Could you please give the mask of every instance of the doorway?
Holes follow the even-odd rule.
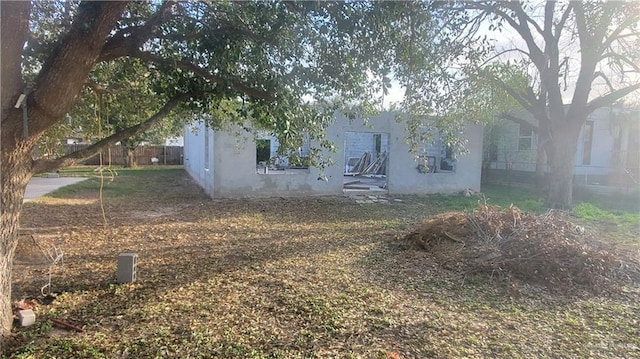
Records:
[[[389,155],[389,133],[365,132],[350,132],[345,132],[344,155],[343,191],[364,192],[387,192],[387,182]]]

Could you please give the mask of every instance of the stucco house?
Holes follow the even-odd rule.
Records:
[[[585,186],[616,187],[624,189],[637,186],[640,175],[640,110],[615,107],[606,107],[595,110],[583,126],[579,137],[577,150],[574,157],[574,184]],[[536,123],[531,115],[522,114],[516,117],[522,118],[522,123],[507,122],[486,131],[484,143],[484,164],[483,179],[489,182],[502,182],[507,181],[532,183],[536,167],[538,140],[535,129]]]
[[[277,140],[268,136],[256,137],[248,131],[212,131],[201,122],[185,126],[184,141],[184,166],[192,178],[213,198],[330,195],[341,195],[347,191],[378,191],[394,194],[452,193],[468,189],[480,191],[483,129],[480,125],[467,125],[464,131],[467,153],[457,155],[443,147],[442,141],[437,140],[425,145],[422,152],[428,166],[409,151],[404,124],[396,122],[396,113],[384,113],[366,121],[349,119],[341,115],[336,116],[334,124],[327,129],[326,136],[336,147],[334,154],[327,151],[322,154],[331,158],[334,164],[322,170],[290,163],[286,159],[276,158]],[[304,146],[298,150],[302,158],[307,154],[308,146]],[[370,159],[364,167],[365,156]]]

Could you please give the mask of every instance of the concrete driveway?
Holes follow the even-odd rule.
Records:
[[[37,199],[48,193],[52,192],[59,188],[80,182],[85,180],[88,178],[78,177],[63,177],[53,178],[33,177],[29,182],[26,189],[24,199],[25,202]]]

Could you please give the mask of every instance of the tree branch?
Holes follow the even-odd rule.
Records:
[[[591,113],[597,109],[601,107],[609,106],[614,103],[618,100],[627,95],[639,89],[640,89],[640,83],[636,83],[636,84],[625,87],[612,92],[608,94],[594,99],[589,102],[587,106],[587,113]]]
[[[555,33],[554,37],[557,43],[559,41],[562,31],[564,28],[565,24],[568,19],[573,7],[573,5],[570,1],[560,20],[555,26]]]
[[[278,44],[274,37],[268,37],[257,34],[246,27],[228,26],[222,26],[215,29],[208,27],[204,30],[185,34],[160,34],[157,30],[162,23],[169,17],[173,15],[172,7],[178,3],[174,1],[166,1],[156,12],[151,19],[141,26],[133,26],[123,29],[110,38],[105,46],[97,62],[104,62],[128,55],[139,50],[144,43],[151,38],[162,39],[166,39],[174,41],[188,41],[205,35],[214,37],[218,35],[241,35],[256,42],[263,42],[272,45]]]
[[[583,5],[581,2],[574,2],[574,11],[576,15],[576,22],[579,40],[580,52],[580,70],[576,81],[575,88],[571,103],[573,109],[573,105],[582,105],[587,103],[591,89],[591,84],[597,63],[600,57],[597,53],[598,49],[593,46],[593,38],[589,33]]]
[[[199,94],[194,93],[182,93],[176,95],[172,98],[157,112],[146,120],[138,124],[120,131],[93,144],[88,147],[70,154],[53,160],[41,159],[34,161],[32,168],[32,174],[52,171],[62,167],[70,166],[80,161],[91,157],[115,143],[144,132],[166,117],[174,108],[182,102]]]
[[[523,124],[529,126],[534,129],[536,133],[538,128],[538,123],[532,123],[522,118],[516,116],[509,113],[502,113],[500,116],[504,119],[505,119],[518,124]]]
[[[29,127],[31,136],[38,136],[48,128],[59,120],[72,108],[88,74],[92,69],[105,41],[126,8],[127,2],[82,2],[78,9],[78,13],[69,30],[44,63],[34,83],[29,110]]]
[[[523,54],[529,58],[531,58],[530,54],[527,52],[521,49],[517,48],[511,48],[504,50],[500,51],[492,56],[490,57],[477,67],[483,68],[481,67],[483,67],[493,60],[507,53],[514,52],[518,52]]]
[[[172,15],[172,7],[177,3],[174,1],[165,1],[157,11],[153,15],[150,19],[141,26],[132,26],[122,29],[113,35],[107,42],[103,48],[97,62],[109,61],[121,57],[126,56],[128,52],[139,49],[142,44],[154,36],[158,28],[168,17]]]
[[[601,71],[598,71],[594,73],[594,77],[592,82],[599,77],[603,79],[611,92],[615,91],[615,89],[612,84],[608,77]]]
[[[531,113],[536,113],[535,109],[536,99],[531,96],[532,92],[526,95],[519,92],[514,89],[499,78],[486,73],[483,75],[489,75],[490,80],[494,81],[496,83],[510,96],[516,100],[523,108]]]
[[[638,23],[639,19],[638,16],[630,16],[617,27],[613,30],[609,36],[605,36],[605,39],[602,44],[601,52],[604,52],[608,47],[612,45],[612,43],[618,39],[622,38],[621,33],[627,28],[633,26]],[[638,36],[636,32],[634,36]],[[633,33],[629,35],[634,35]]]
[[[543,52],[538,46],[535,41],[527,23],[529,18],[520,4],[512,3],[507,3],[512,6],[509,7],[515,14],[519,21],[519,23],[514,20],[507,14],[503,12],[497,13],[502,17],[509,17],[512,21],[509,22],[512,26],[520,35],[527,45],[531,54],[531,59],[539,70],[542,72],[546,67],[546,60]]]
[[[603,4],[600,13],[600,18],[596,22],[597,26],[593,33],[593,37],[594,43],[601,44],[606,42],[606,32],[610,25],[615,9],[618,5],[613,2],[603,2]],[[598,49],[598,53],[600,54],[604,51],[604,47]]]
[[[230,81],[220,76],[216,75],[190,62],[178,60],[166,59],[148,52],[136,51],[128,55],[144,61],[151,62],[162,65],[164,64],[178,67],[192,72],[196,75],[216,83],[222,83]],[[252,97],[270,101],[275,99],[275,94],[255,88],[238,81],[231,81],[230,87],[237,91]]]
[[[630,66],[635,72],[640,73],[640,65],[639,65],[632,60],[627,57],[626,57],[614,52],[608,52],[610,53],[605,53],[602,57],[603,61],[604,60],[608,58],[616,59],[621,62]],[[622,70],[622,65],[620,67]]]

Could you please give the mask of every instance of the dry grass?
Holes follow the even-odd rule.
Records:
[[[426,215],[438,213],[427,197],[403,197],[403,202],[359,205],[347,198],[327,198],[244,200],[210,200],[183,173],[175,170],[133,174],[122,173],[105,189],[107,225],[104,229],[97,191],[86,183],[80,191],[65,191],[63,198],[49,198],[25,205],[22,226],[34,228],[34,237],[43,243],[62,242],[65,253],[65,266],[53,275],[53,289],[61,294],[50,304],[37,306],[38,323],[33,327],[16,330],[15,341],[4,355],[14,358],[199,358],[349,358],[566,357],[640,357],[640,291],[634,284],[615,294],[566,296],[535,285],[526,285],[515,293],[479,275],[460,277],[455,266],[445,267],[427,251],[410,248],[399,240]],[[16,271],[14,298],[39,297],[40,287],[47,281],[43,269]],[[136,252],[139,256],[139,282],[126,285],[114,285],[117,253]],[[82,334],[54,327],[46,317],[62,319],[84,328]]]
[[[460,275],[479,274],[502,280],[512,289],[516,289],[522,284],[536,284],[559,294],[573,294],[584,291],[596,294],[605,294],[617,293],[640,281],[640,259],[630,246],[617,246],[597,238],[582,226],[572,223],[567,212],[551,211],[541,214],[523,212],[513,205],[504,209],[479,203],[474,213],[451,212],[428,217],[419,227],[404,238],[408,243],[429,252],[431,258],[436,260],[440,266],[455,269]]]

